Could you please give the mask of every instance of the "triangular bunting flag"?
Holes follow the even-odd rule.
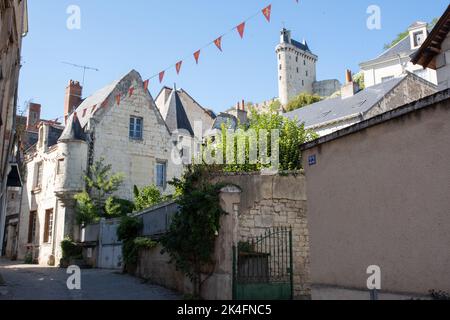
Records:
[[[263,15],[264,15],[268,22],[270,22],[271,14],[271,5],[270,5],[266,7],[262,10]]]
[[[237,26],[237,30],[241,38],[243,38],[244,34],[245,26],[245,22],[242,23]]]
[[[129,96],[131,97],[133,95],[134,91],[134,87],[130,87],[129,90]]]
[[[201,50],[199,50],[194,53],[194,57],[196,61],[197,65],[198,64]]]
[[[159,73],[159,82],[161,83],[163,81],[165,73],[165,71],[163,71]]]
[[[87,109],[84,109],[83,112],[82,117],[84,118],[86,115]]]
[[[214,43],[219,50],[222,51],[222,36],[221,36],[215,40],[214,39]]]
[[[117,96],[116,94],[116,98],[115,96],[116,99],[116,102],[118,106],[120,106],[121,96],[119,93]]]
[[[144,90],[148,90],[149,83],[149,79],[148,79],[144,81]]]
[[[182,63],[184,61],[180,61],[176,63],[176,70],[177,74],[179,74],[181,69]]]

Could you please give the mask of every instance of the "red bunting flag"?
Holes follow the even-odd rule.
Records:
[[[119,93],[117,96],[116,94],[116,98],[115,96],[116,99],[116,102],[118,106],[120,106],[121,96]]]
[[[176,63],[176,70],[177,74],[179,74],[181,69],[182,63],[184,61],[180,61]]]
[[[242,23],[237,26],[237,30],[241,38],[243,38],[244,34],[245,26],[245,22]]]
[[[134,91],[134,87],[130,87],[129,90],[129,96],[131,97],[133,95]]]
[[[148,90],[149,83],[149,79],[148,79],[144,81],[144,90]]]
[[[271,5],[270,5],[266,7],[262,10],[263,15],[264,15],[268,22],[270,22],[271,14]]]
[[[201,50],[199,50],[194,53],[194,57],[196,61],[197,65],[199,60]]]
[[[83,111],[82,117],[84,118],[86,115],[87,110],[86,107]]]
[[[159,73],[159,79],[160,83],[163,81],[165,73],[165,71],[163,71]]]
[[[222,50],[222,36],[221,36],[215,40],[214,39],[214,43],[221,52]]]

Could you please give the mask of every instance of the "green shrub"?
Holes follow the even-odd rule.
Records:
[[[79,246],[69,238],[65,238],[61,243],[62,255],[62,259],[67,261],[71,259],[81,259],[83,258],[82,253],[82,248]]]
[[[136,185],[134,188],[134,192],[135,210],[140,211],[158,204],[164,201],[164,198],[159,189],[155,185],[150,185],[139,190]]]
[[[124,271],[130,270],[134,266],[138,263],[138,257],[139,249],[135,242],[141,230],[143,225],[142,221],[138,218],[127,216],[123,216],[117,230],[117,234],[119,241],[123,242],[122,248],[122,252],[124,264]]]
[[[108,198],[105,204],[105,208],[106,216],[109,218],[114,218],[121,217],[133,212],[134,210],[134,203],[130,201],[123,199],[117,198],[112,196]]]

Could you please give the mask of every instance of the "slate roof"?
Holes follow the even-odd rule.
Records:
[[[309,48],[308,43],[307,45],[306,40],[304,44],[295,40],[291,39],[291,44],[300,49],[301,50],[311,53],[312,53],[310,49]]]
[[[172,90],[169,97],[164,106],[163,110],[161,110],[162,115],[165,120],[170,131],[173,132],[179,130],[185,130],[189,132],[194,137],[194,133],[186,112],[185,108],[178,94],[177,90]]]
[[[92,112],[94,106],[96,106],[96,110],[101,107],[101,105],[111,94],[119,83],[120,83],[121,79],[115,81],[99,90],[90,96],[86,98],[76,110],[77,114],[78,114],[79,122],[82,128],[84,128],[88,124],[89,120],[96,112]],[[84,114],[84,110],[87,112]]]
[[[70,140],[76,140],[87,141],[86,136],[82,127],[80,123],[79,118],[76,113],[75,113],[71,115],[67,121],[67,124],[63,132],[59,138],[59,141]]]
[[[283,115],[291,119],[297,118],[297,120],[303,123],[304,121],[306,128],[316,127],[323,124],[338,121],[344,119],[353,117],[364,114],[377,104],[380,101],[401,82],[408,76],[405,75],[398,78],[395,78],[380,84],[367,88],[348,98],[344,99],[340,97],[325,100],[285,114]]]
[[[407,36],[406,36],[394,46],[388,49],[376,58],[371,60],[366,61],[361,63],[361,65],[372,64],[382,62],[390,59],[397,58],[400,54],[402,57],[407,56],[412,57],[416,53],[418,49],[411,49],[410,37],[409,32]],[[408,28],[412,28],[426,24],[421,22],[415,22]],[[432,30],[428,27],[428,31]]]

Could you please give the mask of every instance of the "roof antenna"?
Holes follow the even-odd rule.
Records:
[[[83,76],[82,83],[82,87],[84,87],[85,82],[85,78],[86,70],[90,70],[99,72],[100,70],[96,68],[91,67],[83,65],[79,65],[67,62],[63,62],[61,63],[66,64],[74,67],[83,69]]]

